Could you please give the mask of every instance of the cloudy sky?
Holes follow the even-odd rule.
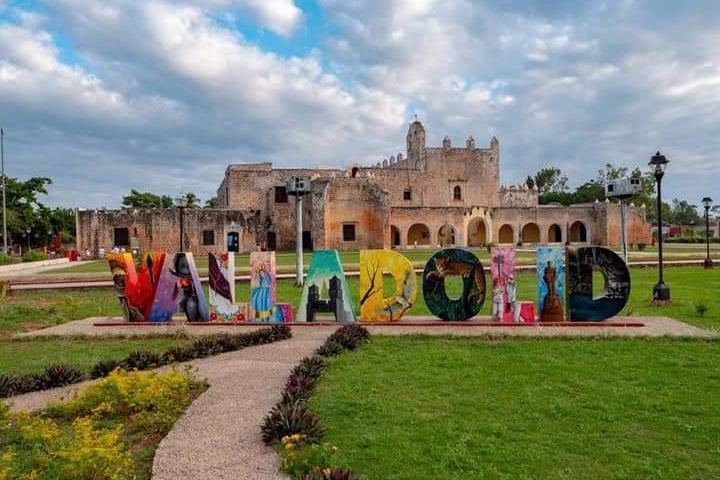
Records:
[[[0,123],[6,130],[6,166],[10,177],[49,176],[55,180],[47,204],[113,208],[131,187],[170,195],[191,190],[204,199],[213,196],[228,163],[270,161],[282,167],[370,164],[403,150],[407,124],[416,113],[428,128],[428,145],[439,145],[446,134],[459,146],[472,133],[480,147],[494,134],[501,140],[501,183],[516,183],[543,166],[560,166],[575,184],[593,176],[607,162],[630,167],[644,166],[657,148],[671,159],[665,191],[695,203],[704,195],[720,197],[716,182],[720,167],[720,1],[628,0],[589,1],[573,0],[177,0],[54,0],[45,2],[0,0]]]

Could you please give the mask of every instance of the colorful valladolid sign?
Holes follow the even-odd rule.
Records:
[[[253,252],[250,256],[251,283],[249,304],[235,302],[235,260],[232,253],[210,254],[208,260],[210,306],[206,302],[192,253],[149,253],[134,258],[130,253],[108,254],[108,259],[118,297],[126,320],[133,322],[169,322],[175,313],[183,313],[188,322],[314,322],[319,315],[330,315],[338,322],[356,322],[356,314],[338,252],[334,250],[314,251],[296,314],[292,305],[276,301],[276,275],[275,252]],[[583,247],[577,248],[537,247],[537,301],[534,309],[532,302],[518,300],[514,247],[504,247],[491,250],[492,316],[494,321],[513,323],[580,321],[603,321],[619,313],[630,296],[630,277],[628,267],[616,253],[604,247]],[[483,265],[471,251],[457,248],[447,248],[433,253],[422,273],[422,291],[426,306],[432,314],[446,321],[466,321],[479,313],[486,297],[486,283]],[[364,322],[397,322],[410,310],[416,299],[417,278],[411,262],[399,252],[388,250],[362,250],[360,254],[359,319]],[[592,268],[600,269],[605,279],[604,293],[595,299],[592,294]],[[460,277],[463,289],[458,298],[449,298],[444,281],[450,276]],[[384,296],[385,275],[392,276],[395,288],[388,298]]]

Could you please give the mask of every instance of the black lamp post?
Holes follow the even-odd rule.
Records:
[[[651,159],[649,163],[655,177],[657,185],[657,203],[658,247],[658,255],[659,277],[658,282],[653,289],[653,305],[666,305],[671,302],[670,295],[670,288],[664,283],[663,276],[663,236],[661,181],[668,162],[665,156],[658,151]]]
[[[187,205],[187,198],[184,194],[180,194],[174,199],[176,207],[179,209],[180,225],[180,243],[179,241],[180,248],[179,252],[184,252],[185,248],[184,243],[184,210]]]
[[[713,268],[713,263],[710,257],[710,241],[709,218],[709,211],[712,205],[712,199],[709,197],[705,197],[701,200],[705,210],[706,230],[706,258],[704,262],[704,268]]]

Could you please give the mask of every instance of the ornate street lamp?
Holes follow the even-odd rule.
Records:
[[[706,230],[706,258],[704,262],[704,268],[713,268],[713,263],[710,257],[710,241],[709,218],[709,211],[712,205],[712,199],[709,197],[705,197],[702,199],[702,203],[705,210]]]
[[[183,252],[185,250],[184,241],[184,210],[187,205],[187,196],[182,193],[175,197],[174,201],[176,206],[179,210],[180,224],[180,248],[179,252]]]
[[[670,290],[663,280],[663,235],[661,181],[665,171],[668,162],[667,158],[658,151],[650,160],[649,165],[652,169],[657,185],[657,209],[658,255],[659,277],[658,282],[653,289],[653,305],[667,305],[671,303],[670,294]]]

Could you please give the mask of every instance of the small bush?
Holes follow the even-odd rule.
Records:
[[[187,361],[193,359],[193,350],[189,347],[173,347],[165,351],[161,356],[161,364],[168,364]]]
[[[46,389],[68,385],[82,381],[85,377],[85,373],[80,369],[74,366],[67,364],[54,364],[46,367],[43,372],[36,377],[37,385],[39,388]]]
[[[157,367],[161,365],[160,355],[154,352],[143,350],[136,350],[138,351],[131,352],[126,359],[121,362],[122,367],[127,370],[144,370]]]
[[[644,251],[646,247],[646,243],[637,243],[637,250],[640,251]]]
[[[300,363],[293,368],[292,373],[294,375],[300,375],[315,379],[319,378],[323,371],[327,366],[327,361],[322,356],[314,355],[312,356],[303,358]]]
[[[121,363],[116,360],[104,360],[97,363],[91,368],[90,375],[92,379],[102,378],[107,376],[114,370],[119,367],[120,367]]]
[[[337,468],[318,468],[300,478],[303,480],[362,480],[364,478],[350,470]]]
[[[697,301],[694,305],[696,313],[701,317],[705,317],[704,316],[708,309],[708,307],[706,303],[702,301]]]
[[[340,344],[344,349],[353,350],[369,339],[369,331],[365,328],[356,324],[350,324],[342,327],[335,331],[328,339],[328,341],[334,341]]]
[[[16,391],[16,375],[0,374],[0,398],[8,397],[14,395]]]
[[[291,338],[292,334],[291,328],[287,325],[283,324],[275,324],[271,326],[270,333],[273,342],[274,341]]]
[[[316,378],[313,378],[301,375],[291,374],[287,381],[281,402],[290,404],[294,403],[303,402],[307,400],[315,385]]]
[[[314,352],[319,356],[328,357],[338,355],[343,352],[343,347],[339,342],[332,340],[334,341],[327,341]]]
[[[287,474],[292,478],[302,478],[302,476],[326,466],[330,464],[332,455],[336,452],[337,448],[328,444],[312,444],[308,443],[304,435],[295,435],[285,437],[281,440],[280,449],[281,457],[281,470]]]
[[[218,339],[211,337],[200,337],[191,344],[190,349],[195,358],[202,358],[220,353],[223,353],[223,343],[216,340]]]
[[[12,257],[3,252],[0,252],[0,265],[7,265],[13,263]]]
[[[271,445],[281,441],[283,437],[299,434],[304,435],[308,443],[316,443],[321,439],[324,434],[324,430],[320,423],[319,419],[303,404],[288,404],[280,403],[273,408],[265,418],[262,427],[262,434],[263,440],[266,444]]]
[[[21,258],[23,262],[29,262],[47,260],[47,255],[40,251],[35,250],[31,250],[24,253]]]

